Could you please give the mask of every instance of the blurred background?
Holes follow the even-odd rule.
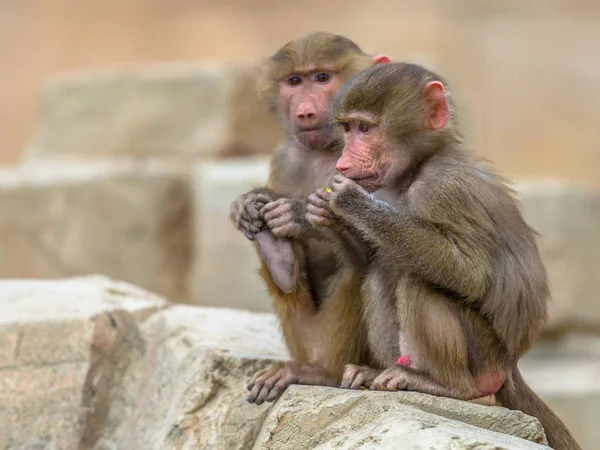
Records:
[[[270,302],[255,272],[257,265],[252,247],[228,222],[229,203],[239,194],[267,180],[269,156],[282,137],[276,121],[258,107],[253,78],[253,66],[289,40],[319,29],[353,38],[367,53],[383,53],[429,66],[449,79],[459,104],[471,146],[516,182],[528,222],[541,233],[540,248],[551,278],[553,297],[551,320],[543,339],[522,363],[527,380],[555,408],[587,449],[600,442],[600,429],[595,425],[600,414],[600,300],[598,296],[600,267],[600,2],[593,0],[566,0],[482,2],[477,0],[369,0],[281,2],[273,0],[173,1],[145,0],[0,0],[0,163],[4,165],[0,173],[0,278],[50,278],[99,273],[140,285],[176,302],[270,311]]]
[[[252,62],[273,52],[286,41],[310,31],[323,30],[339,33],[354,39],[365,51],[388,53],[395,58],[416,60],[433,65],[449,77],[468,108],[474,146],[511,175],[554,175],[599,184],[600,140],[597,125],[600,114],[600,65],[598,53],[600,4],[593,0],[567,0],[480,2],[475,0],[375,1],[312,1],[294,2],[235,0],[222,1],[92,0],[84,2],[74,0],[18,1],[2,0],[0,4],[0,65],[2,72],[0,115],[0,160],[8,162],[17,161],[28,141],[39,110],[39,88],[45,79],[62,71],[85,68],[102,68],[108,65],[174,61]]]

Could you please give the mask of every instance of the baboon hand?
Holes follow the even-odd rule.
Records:
[[[329,202],[332,211],[343,217],[346,214],[351,214],[353,210],[363,202],[370,197],[370,194],[362,187],[352,180],[341,175],[335,175],[330,186],[331,193]]]
[[[260,214],[267,228],[271,230],[274,235],[278,237],[292,237],[297,238],[305,236],[310,232],[310,225],[305,218],[306,212],[306,202],[302,200],[297,200],[285,198],[281,198],[275,201],[272,201],[261,207]]]
[[[308,197],[306,220],[312,225],[316,227],[322,226],[327,227],[333,227],[339,224],[339,220],[336,214],[331,210],[330,201],[332,193],[330,188],[321,188],[318,189]]]
[[[250,392],[247,398],[248,402],[260,405],[266,401],[271,402],[278,398],[290,384],[316,385],[323,386],[335,386],[337,379],[317,363],[311,363],[298,365],[291,361],[279,363],[269,368],[258,371],[253,377],[247,388]]]
[[[254,375],[247,388],[250,392],[246,401],[260,405],[266,401],[271,402],[278,398],[289,385],[298,382],[298,377],[294,365],[287,363],[279,363],[272,367],[261,370]]]
[[[407,389],[409,382],[409,378],[403,366],[397,365],[386,369],[377,376],[373,381],[370,387],[371,390],[375,390],[394,391]]]
[[[231,205],[230,210],[230,219],[236,228],[240,230],[249,240],[253,240],[255,235],[263,230],[265,224],[260,213],[260,209],[272,200],[267,195],[254,193],[250,192],[239,196]]]
[[[382,371],[365,366],[361,366],[349,364],[345,366],[345,370],[342,379],[341,387],[344,388],[357,390],[363,388],[369,388],[375,379],[380,375]]]

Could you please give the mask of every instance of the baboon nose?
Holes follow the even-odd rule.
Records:
[[[342,158],[341,158],[337,161],[336,166],[336,170],[340,172],[344,172],[348,170],[350,167],[349,163]]]
[[[301,121],[305,121],[310,120],[315,118],[316,112],[312,104],[308,103],[298,105],[296,112],[296,115],[297,119]]]
[[[302,121],[303,121],[315,118],[315,114],[311,112],[298,112],[297,114],[297,118]]]

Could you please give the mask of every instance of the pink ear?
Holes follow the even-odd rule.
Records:
[[[391,59],[386,55],[377,55],[372,58],[373,64],[384,64],[391,63]]]
[[[424,89],[424,94],[431,104],[431,113],[427,124],[430,129],[434,130],[438,130],[446,126],[449,120],[450,116],[449,106],[446,98],[443,84],[438,81],[429,82]]]

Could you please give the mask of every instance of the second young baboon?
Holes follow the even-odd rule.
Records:
[[[358,231],[373,253],[362,290],[368,343],[375,359],[371,366],[348,365],[341,385],[348,388],[369,387],[376,390],[410,390],[467,400],[494,394],[502,406],[523,411],[540,419],[553,449],[580,449],[562,422],[526,384],[517,367],[517,361],[532,345],[547,317],[548,281],[535,241],[534,233],[523,219],[513,193],[503,179],[482,161],[466,150],[444,80],[433,72],[417,65],[397,63],[366,69],[344,87],[334,102],[334,119],[345,132],[345,147],[336,167],[341,174],[334,177],[329,189],[318,189],[311,197],[306,220],[317,225],[322,217],[337,216]]]
[[[339,385],[345,362],[365,361],[363,341],[356,330],[361,319],[357,277],[352,276],[351,269],[340,261],[335,246],[330,245],[326,236],[306,221],[306,197],[317,188],[328,183],[335,173],[335,164],[341,154],[341,133],[329,123],[329,109],[331,100],[345,81],[370,65],[390,62],[389,57],[366,55],[353,41],[341,36],[319,31],[289,42],[265,62],[260,82],[262,93],[272,111],[278,114],[288,137],[287,141],[272,159],[268,184],[240,196],[232,203],[231,218],[235,226],[254,242],[261,258],[261,274],[274,301],[274,308],[279,317],[283,332],[292,360],[257,373],[249,384],[249,401],[257,403],[274,400],[290,383]],[[345,245],[354,246],[353,236],[345,231]],[[331,226],[335,226],[336,218],[324,219]]]

